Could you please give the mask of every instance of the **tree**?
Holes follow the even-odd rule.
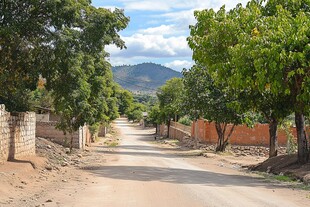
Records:
[[[168,128],[168,135],[167,135],[169,138],[169,131],[171,119],[173,119],[176,121],[178,115],[180,115],[182,110],[181,109],[181,98],[183,91],[184,88],[183,83],[181,78],[172,78],[165,83],[165,85],[161,86],[158,90],[157,95],[159,102],[159,108],[164,118],[164,122],[167,124]]]
[[[117,32],[127,27],[129,19],[125,17],[122,10],[116,9],[112,12],[108,9],[92,7],[89,0],[81,0],[47,1],[43,0],[25,1],[16,1],[8,0],[0,3],[0,46],[0,82],[4,89],[0,91],[0,101],[6,103],[11,100],[19,100],[21,92],[34,90],[40,74],[46,79],[46,89],[52,92],[56,112],[61,115],[61,122],[59,126],[62,130],[71,133],[86,123],[91,125],[98,122],[109,120],[115,116],[114,110],[113,89],[113,82],[110,64],[105,60],[108,55],[104,49],[106,45],[113,44],[122,49],[126,46]],[[20,103],[16,101],[9,106],[10,110],[27,109]]]
[[[277,155],[277,124],[292,112],[291,104],[292,97],[288,95],[282,87],[283,83],[274,84],[274,80],[283,78],[281,70],[278,70],[278,65],[271,59],[274,57],[272,53],[265,54],[259,59],[257,51],[267,52],[265,47],[258,43],[259,39],[266,40],[266,37],[261,37],[260,28],[265,28],[267,20],[263,14],[263,7],[261,1],[252,0],[245,9],[239,4],[232,10],[227,13],[223,6],[216,14],[213,10],[206,10],[194,13],[198,21],[196,25],[191,27],[191,37],[189,37],[189,43],[194,52],[193,57],[195,61],[207,67],[212,77],[217,85],[225,83],[227,90],[233,91],[237,96],[240,101],[239,108],[245,107],[263,113],[269,122],[270,142],[270,157]],[[276,75],[267,68],[272,65],[280,73]],[[271,39],[265,43],[270,45]],[[273,29],[267,30],[273,32]],[[259,64],[261,68],[258,68]]]
[[[265,68],[261,62],[267,54],[269,58],[267,65],[267,70],[274,78],[271,83],[271,91],[276,94],[281,93],[286,93],[292,97],[291,105],[295,113],[295,120],[297,132],[298,152],[298,161],[302,164],[308,162],[310,154],[309,141],[307,138],[305,127],[305,114],[308,113],[310,104],[310,34],[310,14],[310,2],[306,0],[287,0],[283,1],[275,0],[271,0],[266,3],[263,12],[266,17],[263,25],[259,31],[260,35],[257,41],[257,45],[259,45],[259,49],[254,57],[257,58],[256,68],[259,72]]]
[[[164,121],[163,118],[162,114],[159,108],[159,105],[157,104],[153,106],[152,106],[148,114],[147,120],[148,122],[153,124],[155,126],[156,130],[156,135],[158,132],[158,125],[159,125]]]
[[[51,10],[52,2],[36,1],[31,2],[7,0],[9,1],[1,1],[0,6],[1,15],[0,16],[0,82],[1,86],[0,97],[0,103],[4,103],[9,111],[27,111],[30,107],[29,99],[31,91],[36,89],[37,83],[39,76],[39,69],[41,66],[38,54],[44,49],[40,46],[43,40],[46,36],[49,28],[45,28],[51,21],[50,17],[52,12]]]
[[[134,121],[132,122],[139,121],[143,118],[143,116],[142,112],[144,112],[146,111],[146,106],[140,103],[137,103],[135,101],[127,111],[126,114],[128,118],[129,121]]]
[[[127,90],[123,89],[121,90],[120,91],[118,95],[118,103],[119,113],[123,115],[127,113],[128,110],[132,107],[133,101],[133,97],[132,93]]]
[[[216,151],[224,151],[229,142],[229,139],[233,132],[234,126],[242,122],[242,118],[235,109],[229,106],[236,101],[234,96],[226,92],[224,87],[220,88],[219,86],[214,84],[214,81],[206,69],[195,64],[189,71],[184,70],[183,72],[184,80],[183,78],[184,86],[184,98],[185,108],[193,113],[197,113],[197,117],[201,117],[205,118],[209,121],[215,121],[216,130],[218,135],[218,142],[217,146]],[[232,123],[233,125],[230,130],[226,136],[227,127],[229,123]]]
[[[244,76],[249,77],[251,70],[254,75],[253,82],[257,85],[257,89],[262,93],[268,92],[271,97],[282,97],[273,100],[278,100],[277,108],[277,112],[281,112],[282,116],[289,111],[295,111],[295,121],[297,130],[298,150],[298,157],[299,163],[306,163],[309,159],[309,142],[306,137],[304,115],[309,109],[310,92],[309,87],[310,80],[309,43],[309,26],[310,21],[309,10],[310,2],[301,0],[294,1],[288,0],[285,1],[269,0],[265,6],[259,5],[259,9],[260,17],[256,17],[256,23],[252,27],[252,32],[248,31],[244,33],[239,39],[239,44],[232,48],[232,53],[235,58],[234,63],[239,66],[235,73],[234,78]],[[253,65],[250,67],[242,67],[245,60],[244,56]],[[278,101],[284,98],[287,101]]]

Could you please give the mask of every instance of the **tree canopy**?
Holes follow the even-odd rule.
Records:
[[[230,11],[226,11],[224,6],[217,12],[210,10],[195,11],[195,16],[198,24],[191,26],[191,34],[188,40],[193,53],[193,58],[196,63],[206,67],[217,85],[226,84],[227,90],[234,91],[238,94],[246,95],[248,100],[254,100],[254,102],[246,101],[253,109],[257,109],[264,113],[267,119],[277,122],[287,116],[291,111],[295,111],[296,123],[298,134],[298,147],[299,162],[304,163],[309,159],[309,150],[304,125],[304,114],[309,111],[309,78],[310,73],[309,60],[309,23],[310,19],[309,10],[309,1],[303,0],[269,0],[263,5],[263,1],[251,0],[245,8],[240,4]]]
[[[62,1],[46,0],[22,1],[8,0],[0,2],[0,81],[2,90],[0,92],[0,102],[8,105],[9,110],[28,110],[27,100],[27,93],[35,89],[40,75],[46,80],[45,88],[52,93],[56,112],[60,114],[62,118],[60,126],[64,131],[72,132],[85,123],[90,124],[102,121],[107,121],[116,117],[115,111],[116,101],[113,97],[113,83],[111,67],[106,58],[109,54],[103,49],[110,44],[114,44],[121,49],[125,48],[125,44],[117,32],[127,27],[130,18],[125,17],[122,10],[117,9],[113,11],[103,8],[94,8],[89,0],[66,0]],[[21,101],[24,97],[26,101]]]
[[[165,122],[168,126],[168,133],[169,131],[170,123],[171,119],[173,119],[182,113],[182,96],[184,89],[184,87],[183,82],[181,78],[173,78],[169,80],[166,83],[158,89],[157,95],[159,103],[159,107],[161,114],[162,122]]]
[[[191,69],[183,71],[184,78],[183,80],[185,89],[183,99],[185,107],[190,114],[196,114],[197,118],[201,117],[206,119],[211,122],[214,121],[216,125],[216,129],[218,134],[218,142],[217,151],[224,151],[226,146],[229,142],[229,138],[234,128],[233,126],[228,134],[226,138],[225,135],[227,124],[231,123],[235,125],[242,123],[243,117],[231,106],[236,103],[236,99],[233,94],[230,94],[229,91],[226,92],[224,87],[216,86],[214,83],[214,81],[206,69],[195,64]]]

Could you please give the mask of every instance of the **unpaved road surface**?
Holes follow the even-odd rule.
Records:
[[[120,145],[116,147],[110,147],[99,145],[93,147],[91,156],[88,157],[81,169],[72,172],[73,179],[69,180],[55,190],[51,183],[50,190],[45,188],[45,196],[37,198],[34,203],[28,202],[26,206],[67,206],[82,207],[86,206],[97,207],[165,207],[242,207],[281,207],[310,206],[310,195],[309,191],[288,188],[280,184],[267,182],[263,179],[241,171],[227,164],[211,158],[179,156],[179,150],[154,143],[153,130],[144,130],[127,123],[125,119],[117,119],[116,126],[120,131]]]

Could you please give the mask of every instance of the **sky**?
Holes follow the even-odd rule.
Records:
[[[118,8],[123,9],[126,16],[130,17],[130,22],[127,28],[120,32],[121,37],[125,42],[128,49],[120,50],[114,46],[107,46],[106,49],[110,54],[110,62],[113,66],[124,65],[132,65],[147,62],[151,62],[163,65],[180,72],[184,68],[189,68],[193,65],[192,56],[192,52],[188,46],[186,39],[189,35],[189,25],[195,25],[195,19],[193,13],[196,10],[209,9],[213,8],[216,12],[221,6],[225,5],[227,9],[231,9],[241,2],[244,7],[249,0],[155,0],[93,0],[92,5],[96,7],[102,7],[111,9]]]

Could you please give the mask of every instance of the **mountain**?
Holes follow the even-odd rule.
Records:
[[[112,67],[113,76],[115,81],[121,85],[124,88],[133,92],[148,93],[155,93],[157,88],[163,85],[168,80],[174,77],[182,77],[181,73],[168,68],[158,64],[150,63],[144,63],[136,65],[130,65],[118,66]]]

